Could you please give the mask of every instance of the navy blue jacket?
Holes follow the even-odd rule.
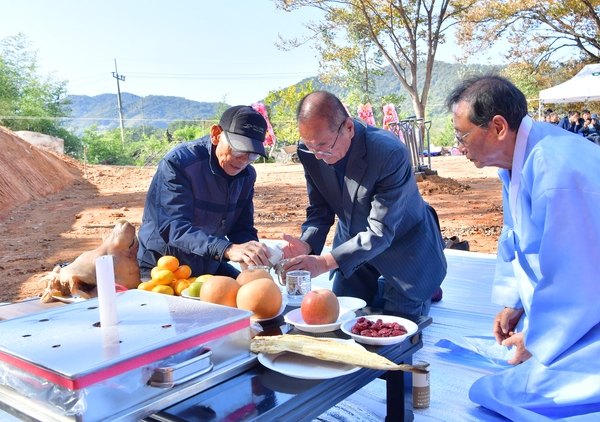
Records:
[[[411,300],[422,301],[428,300],[440,285],[446,274],[447,264],[443,250],[445,246],[432,209],[422,198],[414,178],[409,151],[391,132],[362,124],[360,120],[354,120],[355,133],[350,150],[342,187],[337,182],[336,170],[313,154],[303,153],[306,147],[300,144],[298,155],[304,167],[310,204],[307,210],[307,220],[303,223],[301,239],[307,242],[316,254],[320,254],[329,231],[337,215],[338,220],[331,253],[339,266],[339,270],[346,279],[367,262],[374,266],[395,289]]]
[[[257,171],[250,165],[236,176],[228,176],[217,162],[209,136],[181,144],[172,149],[160,162],[149,189],[145,204],[142,224],[138,234],[140,246],[138,256],[143,278],[147,276],[162,255],[172,255],[178,258],[181,264],[190,265],[193,275],[216,274],[221,263],[228,260],[223,257],[224,252],[231,243],[239,244],[258,239],[253,218],[253,198]]]
[[[583,127],[583,124],[579,121],[575,123],[574,123],[569,120],[569,116],[567,116],[563,118],[558,122],[558,126],[566,130],[574,133],[578,133],[581,128]]]

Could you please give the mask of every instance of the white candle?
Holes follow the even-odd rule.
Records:
[[[100,322],[102,328],[109,328],[118,324],[118,320],[116,298],[113,257],[109,254],[96,259],[96,270],[98,297],[99,306]]]

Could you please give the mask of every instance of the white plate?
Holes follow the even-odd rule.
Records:
[[[259,353],[258,358],[259,362],[267,368],[285,375],[296,378],[305,379],[326,379],[333,378],[353,373],[362,368],[356,366],[342,363],[326,361],[289,352],[283,352],[276,354],[267,354]],[[335,341],[349,343],[356,347],[365,348],[351,340],[346,340],[331,338]]]
[[[189,295],[188,292],[188,287],[181,292],[181,296],[184,297],[191,299],[197,300],[201,300],[200,299],[199,297],[194,297]]]
[[[374,322],[380,319],[385,323],[388,322],[397,322],[405,327],[407,331],[407,334],[401,336],[389,337],[368,337],[354,334],[350,331],[356,322],[360,317],[354,318],[343,323],[340,328],[345,333],[349,335],[358,342],[371,345],[389,345],[399,343],[418,331],[418,326],[413,322],[407,319],[399,317],[384,315],[370,315],[363,317]]]
[[[316,333],[330,332],[335,330],[339,328],[342,323],[346,321],[355,317],[354,311],[349,311],[339,317],[337,321],[334,323],[329,324],[313,325],[306,324],[302,318],[301,309],[294,309],[286,314],[284,317],[285,322],[294,325],[298,329],[305,332]]]
[[[351,297],[338,297],[338,301],[339,303],[340,309],[350,310],[355,311],[362,308],[366,306],[367,302],[359,298]]]
[[[54,299],[64,303],[74,303],[84,301],[85,299],[79,296],[75,295],[71,295],[69,296],[53,296]]]
[[[270,318],[261,318],[263,319],[251,317],[250,320],[254,322],[258,322],[267,321],[275,318],[281,315],[283,312],[286,306],[286,303],[284,302],[283,301],[280,309],[278,313],[274,316]]]

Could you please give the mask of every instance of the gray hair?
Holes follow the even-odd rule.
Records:
[[[517,131],[523,118],[527,115],[527,102],[524,94],[506,78],[495,75],[473,77],[466,80],[451,92],[446,101],[447,107],[451,110],[456,103],[463,101],[470,104],[471,108],[468,118],[470,122],[476,125],[487,126],[494,116],[500,115],[506,119],[510,130]]]

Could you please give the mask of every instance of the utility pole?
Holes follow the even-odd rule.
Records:
[[[144,99],[142,95],[141,99],[142,111],[142,117],[143,133],[145,136],[145,123],[144,106]]]
[[[121,95],[119,81],[123,81],[125,80],[125,76],[119,75],[117,69],[116,59],[114,59],[115,63],[115,72],[112,72],[113,77],[116,78],[117,82],[118,98],[118,109],[120,120],[120,125],[122,141],[122,146],[124,149],[124,132],[123,115],[121,101]]]

